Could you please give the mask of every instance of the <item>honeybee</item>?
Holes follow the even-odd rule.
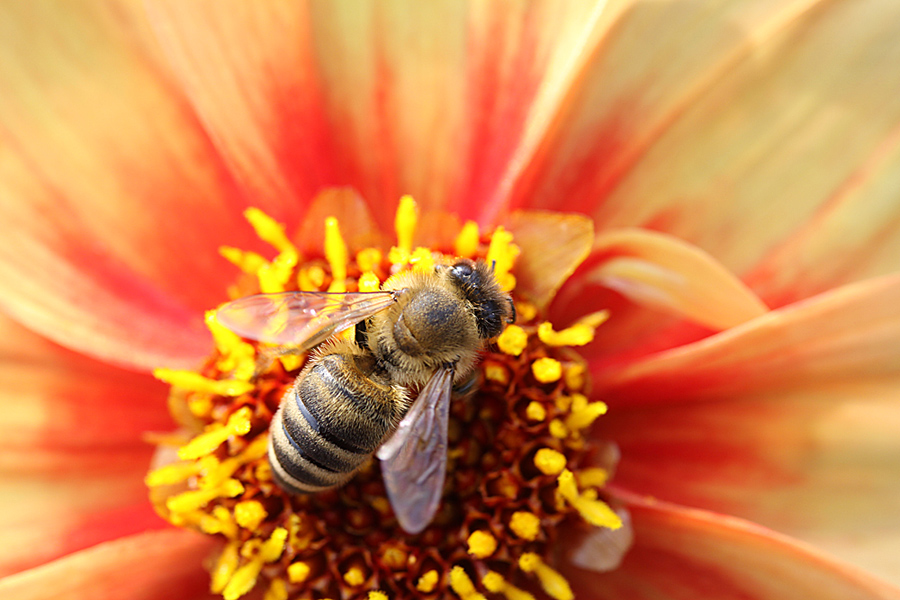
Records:
[[[481,260],[456,259],[453,263],[436,265],[432,273],[402,272],[387,280],[380,291],[351,293],[293,292],[254,295],[230,302],[217,309],[218,322],[243,337],[301,352],[317,347],[285,396],[270,425],[268,456],[276,482],[289,493],[312,493],[343,485],[374,454],[380,459],[386,490],[400,524],[408,533],[419,533],[429,524],[439,505],[446,472],[448,416],[452,389],[469,381],[482,346],[515,319],[513,300],[500,288],[491,268]],[[353,340],[333,336],[355,325]]]

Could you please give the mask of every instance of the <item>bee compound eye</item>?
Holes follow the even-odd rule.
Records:
[[[451,271],[455,277],[463,281],[469,281],[472,277],[474,273],[474,269],[472,265],[467,262],[458,262],[451,267]]]

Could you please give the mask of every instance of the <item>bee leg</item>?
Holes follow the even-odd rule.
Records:
[[[363,320],[356,324],[355,329],[354,341],[359,348],[367,348],[367,320]]]

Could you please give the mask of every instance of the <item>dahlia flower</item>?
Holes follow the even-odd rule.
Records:
[[[0,299],[5,382],[0,527],[0,598],[367,598],[648,599],[719,598],[899,598],[900,338],[900,6],[893,2],[739,1],[713,5],[684,1],[534,2],[6,2],[0,8]],[[398,271],[425,272],[452,257],[485,260],[514,301],[518,318],[482,352],[473,393],[454,399],[449,416],[447,474],[439,511],[420,534],[406,534],[387,498],[376,460],[340,489],[296,497],[277,486],[265,455],[269,421],[307,357],[279,355],[221,325],[214,310],[228,300],[262,292],[375,290]]]

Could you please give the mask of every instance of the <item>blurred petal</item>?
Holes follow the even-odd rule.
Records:
[[[848,558],[867,555],[867,548],[883,546],[888,532],[900,530],[900,480],[900,438],[895,434],[900,424],[900,276],[858,283],[770,313],[744,325],[687,346],[653,356],[629,366],[613,368],[594,382],[602,397],[615,408],[599,424],[598,434],[619,443],[623,454],[616,481],[620,485],[682,503],[735,514],[812,541],[831,540],[833,548]],[[886,576],[900,572],[897,553],[880,558]],[[853,545],[845,542],[859,539],[868,541]]]
[[[140,534],[99,545],[68,556],[46,565],[0,580],[0,595],[6,600],[36,600],[64,598],[71,600],[183,600],[204,597],[210,575],[202,568],[202,561],[211,549],[211,538],[183,530],[167,530]]]
[[[764,0],[717,4],[678,1],[640,2],[624,11],[604,36],[585,49],[585,59],[552,125],[528,157],[513,163],[512,205],[585,211],[595,216],[598,228],[641,226],[663,230],[698,245],[739,274],[752,267],[775,243],[784,242],[818,216],[818,211],[869,168],[874,168],[864,193],[854,193],[840,213],[868,212],[861,225],[834,217],[831,228],[858,238],[876,235],[885,248],[877,252],[875,272],[899,266],[889,253],[899,243],[896,207],[887,207],[884,200],[900,193],[900,183],[880,154],[891,154],[900,120],[900,42],[900,4],[876,0],[844,3]],[[876,214],[889,217],[880,223]]]
[[[551,300],[558,289],[588,255],[593,238],[593,223],[586,216],[575,214],[565,214],[537,211],[522,211],[511,214],[508,226],[514,237],[514,242],[523,250],[516,263],[517,288],[539,307],[543,307]]]
[[[294,239],[300,249],[313,255],[321,255],[324,247],[325,231],[325,221],[329,216],[337,219],[341,234],[351,251],[359,250],[364,247],[386,247],[390,246],[376,224],[369,206],[357,192],[349,188],[334,188],[321,191],[312,202]]]
[[[786,537],[742,520],[647,499],[629,498],[629,509],[634,523],[636,544],[618,570],[603,575],[580,573],[572,577],[577,597],[632,600],[694,600],[698,598],[714,598],[718,600],[782,600],[815,598],[821,600],[884,600],[900,598],[900,590],[832,559]]]
[[[581,275],[580,280],[588,284],[597,283],[618,292],[637,304],[647,306],[696,323],[717,331],[733,327],[764,314],[768,310],[754,293],[706,253],[671,236],[646,230],[626,229],[600,233],[595,242],[589,269]]]

